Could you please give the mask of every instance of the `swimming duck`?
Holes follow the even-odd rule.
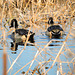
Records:
[[[20,42],[14,43],[16,42],[11,42],[11,48],[9,48],[13,51],[17,51],[18,49],[18,45],[24,46],[24,42]],[[31,43],[27,43],[26,46],[34,46],[34,43],[33,45],[34,42]],[[34,40],[33,39],[33,41],[34,41]]]
[[[50,36],[50,38],[55,37],[53,38],[57,38],[61,36],[62,36],[63,29],[58,25],[54,25],[54,22],[52,17],[50,17],[48,23],[50,26],[50,28],[49,26],[45,34],[48,36]]]
[[[11,34],[11,38],[13,41],[13,42],[17,44],[17,43],[20,44],[24,44],[25,40],[26,41],[29,30],[23,29],[18,29],[18,24],[16,19],[12,19],[11,24],[12,25],[8,28],[10,28],[14,27],[15,29],[15,31]],[[36,34],[30,31],[29,36],[30,34],[29,39],[28,41],[31,43],[34,43],[34,35]],[[14,46],[13,43],[12,46]]]

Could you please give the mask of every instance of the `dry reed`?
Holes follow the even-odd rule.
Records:
[[[35,33],[40,30],[44,31],[46,30],[48,26],[47,22],[49,17],[51,16],[54,17],[54,21],[59,21],[59,22],[65,31],[66,31],[69,25],[70,25],[70,28],[68,33],[65,39],[65,40],[61,46],[61,49],[60,47],[58,54],[57,52],[56,57],[52,56],[44,50],[46,50],[46,49],[49,45],[50,44],[54,41],[59,41],[57,40],[53,40],[49,41],[45,46],[44,44],[44,48],[41,48],[41,45],[38,49],[38,44],[35,44],[35,46],[37,49],[37,51],[34,57],[31,61],[26,64],[15,73],[13,74],[15,75],[28,65],[30,64],[29,69],[24,73],[27,74],[28,74],[29,71],[32,71],[32,75],[36,74],[39,75],[37,74],[45,75],[50,71],[55,64],[57,62],[58,62],[60,67],[58,67],[57,71],[57,75],[59,75],[60,72],[61,75],[65,75],[67,73],[63,73],[63,70],[62,63],[67,63],[68,65],[71,63],[73,64],[73,69],[71,73],[69,71],[68,74],[70,75],[74,73],[75,73],[74,71],[75,67],[75,57],[69,62],[67,61],[68,62],[62,61],[60,61],[60,55],[63,54],[66,58],[68,57],[64,55],[65,54],[63,53],[67,51],[71,53],[71,54],[75,56],[75,53],[72,52],[71,49],[67,49],[67,47],[70,45],[66,45],[69,37],[70,37],[70,35],[73,37],[75,37],[75,32],[72,32],[72,30],[75,30],[75,26],[73,24],[74,19],[73,21],[74,17],[75,19],[75,1],[73,0],[61,0],[63,1],[59,0],[0,0],[0,19],[1,17],[0,29],[6,31],[4,30],[8,30],[7,25],[8,27],[10,22],[13,18],[15,18],[19,21],[25,22],[24,23],[23,28],[26,28],[24,27],[29,26],[29,30],[28,35],[26,41],[24,45],[24,47],[16,58],[13,62],[12,65],[11,62],[10,62],[11,66],[10,66],[8,70],[6,69],[7,67],[7,58],[6,60],[7,54],[5,48],[6,41],[5,37],[12,31],[12,29],[9,31],[7,33],[7,35],[2,35],[6,33],[6,32],[5,32],[0,36],[3,37],[4,37],[4,44],[3,49],[4,47],[3,53],[4,53],[3,57],[4,63],[3,62],[4,67],[3,72],[4,75],[7,75],[8,72],[12,69],[14,64],[16,63],[18,59],[25,49],[26,47],[27,42],[28,44],[28,40],[30,36],[30,34],[29,34],[32,27],[33,32],[35,32]],[[46,61],[42,55],[40,54],[43,52],[48,55],[51,56],[51,58],[48,58],[50,59]],[[33,65],[34,61],[37,61],[38,63],[39,64],[35,67],[38,68],[33,70],[31,68]],[[47,69],[49,70],[45,70],[46,65],[50,62],[52,61],[53,62],[50,68]],[[36,59],[39,55],[45,60],[40,62]],[[5,21],[4,25],[3,23],[3,18]],[[52,57],[54,59],[55,60],[51,60]],[[65,49],[63,52],[63,48],[65,48]],[[71,70],[70,66],[69,66],[70,70]],[[2,40],[1,38],[0,42]],[[60,16],[60,20],[59,18]],[[67,26],[66,24],[67,22]],[[10,61],[10,59],[8,60]],[[7,71],[7,73],[5,72]],[[27,22],[28,21],[30,22]],[[55,50],[56,52],[56,49]]]

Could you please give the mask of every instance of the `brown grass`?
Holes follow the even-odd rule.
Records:
[[[23,22],[25,23],[21,26],[24,28],[25,28],[27,24],[29,27],[29,33],[32,27],[33,32],[35,32],[35,33],[41,29],[43,31],[45,31],[46,30],[48,26],[47,22],[49,17],[51,16],[55,19],[53,20],[56,21],[60,22],[60,23],[65,31],[68,27],[70,24],[70,29],[65,39],[65,40],[61,46],[61,48],[60,48],[58,53],[57,53],[55,58],[45,51],[45,50],[51,42],[55,41],[59,41],[57,40],[52,40],[47,43],[44,47],[44,48],[39,47],[39,48],[37,47],[38,45],[36,42],[35,47],[37,48],[37,52],[34,57],[30,62],[26,64],[15,73],[13,74],[15,75],[21,70],[29,64],[30,64],[30,66],[27,72],[25,72],[25,74],[29,74],[28,73],[30,69],[32,72],[32,75],[36,74],[37,75],[41,73],[42,74],[40,75],[45,75],[51,70],[55,63],[56,62],[60,63],[59,64],[59,66],[57,70],[57,75],[59,71],[61,75],[66,75],[66,73],[63,73],[63,70],[62,63],[67,63],[69,65],[71,63],[73,64],[73,70],[70,72],[68,72],[68,75],[73,75],[74,72],[75,74],[75,57],[73,58],[72,59],[70,62],[68,60],[67,62],[63,61],[60,60],[60,55],[63,54],[66,58],[68,57],[64,55],[65,54],[63,53],[67,51],[69,52],[68,55],[70,55],[72,57],[73,54],[75,56],[75,53],[72,52],[71,49],[67,49],[67,47],[69,48],[66,42],[68,42],[68,37],[69,39],[71,34],[75,39],[75,32],[72,32],[72,30],[75,30],[75,27],[73,23],[75,16],[75,0],[0,0],[0,16],[1,20],[0,25],[0,29],[3,31],[8,30],[8,32],[2,32],[4,33],[0,36],[3,37],[4,37],[3,52],[4,53],[3,58],[3,63],[4,61],[3,66],[4,64],[3,73],[5,75],[7,75],[6,72],[8,73],[12,68],[14,64],[15,64],[17,60],[25,49],[26,45],[28,41],[29,36],[30,36],[28,32],[28,36],[26,42],[24,46],[24,48],[13,62],[8,70],[7,69],[7,65],[6,67],[7,61],[6,59],[7,55],[6,50],[5,48],[6,44],[5,40],[6,41],[5,37],[11,32],[11,30],[9,31],[7,27],[13,18],[15,18],[19,21]],[[38,62],[40,61],[36,60],[37,56],[40,55],[43,59],[45,58],[41,56],[42,51],[43,52],[44,52],[49,55],[53,58],[54,58],[54,60],[50,60],[52,59],[50,57],[48,61],[44,61]],[[37,61],[38,63],[38,65],[36,67],[37,69],[31,70],[31,65],[32,67],[34,61]],[[54,61],[53,62],[50,68],[47,69],[49,70],[46,70],[44,69],[49,62],[52,62],[50,61]],[[4,26],[2,23],[3,23],[3,18],[5,22]],[[65,49],[64,52],[62,51],[63,49],[64,47]],[[61,20],[57,19],[60,17]],[[2,35],[4,34],[6,33],[6,35]],[[29,22],[26,21],[29,20]],[[65,23],[66,21],[67,25]],[[2,39],[1,37],[1,39],[0,42]],[[46,64],[43,63],[48,63]],[[70,66],[69,68],[71,69]],[[42,67],[41,65],[42,63]],[[41,72],[40,71],[41,69]]]

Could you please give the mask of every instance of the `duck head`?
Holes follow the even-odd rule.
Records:
[[[48,24],[52,24],[50,25],[54,24],[53,17],[50,17],[48,23]]]
[[[12,19],[11,22],[11,26],[9,28],[13,27],[18,28],[18,24],[16,19]]]
[[[53,17],[49,17],[49,20],[53,20]]]

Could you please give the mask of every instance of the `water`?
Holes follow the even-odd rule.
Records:
[[[36,70],[34,74],[35,75],[37,74],[35,73],[40,73],[38,74],[40,75],[42,69],[42,71],[45,73],[51,66],[58,53],[61,48],[63,44],[63,41],[65,41],[65,39],[68,33],[67,30],[65,33],[67,34],[61,39],[51,39],[47,36],[46,36],[44,31],[39,30],[38,32],[34,32],[36,33],[34,37],[35,42],[36,46],[26,46],[26,47],[23,51],[19,58],[18,58],[16,62],[8,73],[8,75],[12,75],[18,71],[20,68],[21,70],[15,75],[23,75],[22,73],[26,72],[29,68],[31,64],[32,65],[28,73],[28,75],[31,75],[32,71],[32,70]],[[73,68],[73,63],[67,63],[70,62],[74,62],[75,60],[73,59],[75,56],[75,37],[71,36],[70,35],[64,47],[63,48],[61,53],[59,57],[54,65],[47,73],[47,75],[56,75],[57,73],[57,69],[60,68],[60,64],[62,64],[62,73],[66,73],[66,75],[69,74],[70,71],[72,74]],[[7,59],[7,70],[9,69],[11,65],[20,53],[24,47],[25,46],[20,46],[19,44],[18,49],[17,51],[13,51],[11,50],[11,46],[10,42],[12,42],[12,38],[11,40],[9,35],[9,38],[7,35],[6,39],[7,43],[6,45]],[[2,60],[3,52],[3,46],[1,42],[0,47],[0,75],[2,75],[3,71],[3,58]],[[57,40],[59,41],[54,41],[51,43],[45,48],[44,48],[50,40]],[[41,54],[36,57],[34,61],[32,61],[36,55],[36,53],[37,55],[40,51],[42,51]],[[22,70],[21,68],[25,65],[26,65]],[[37,70],[35,69],[39,69],[39,72]],[[44,49],[42,52],[43,47]],[[50,62],[45,62],[48,61]],[[30,64],[27,64],[28,63]],[[40,68],[41,66],[41,69]]]

